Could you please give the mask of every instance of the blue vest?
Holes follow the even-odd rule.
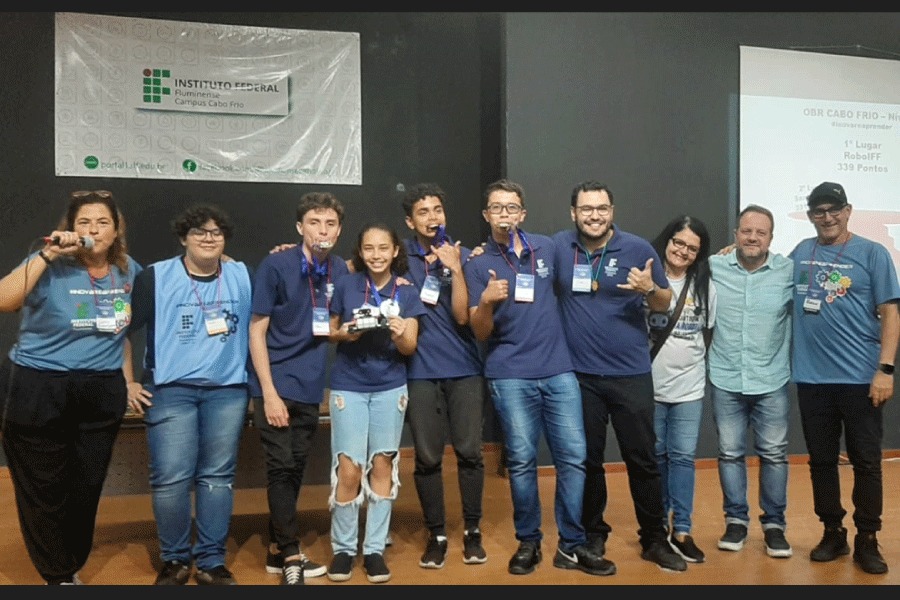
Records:
[[[220,386],[246,383],[251,299],[251,284],[248,270],[242,262],[230,261],[221,263],[221,275],[211,281],[199,281],[189,276],[180,256],[154,264],[155,278],[154,294],[156,307],[154,353],[155,358],[154,381],[156,385],[175,382],[203,386]],[[219,326],[212,329],[223,332],[210,335],[208,328],[210,318],[216,319]]]

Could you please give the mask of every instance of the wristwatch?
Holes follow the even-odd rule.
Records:
[[[891,364],[881,363],[878,368],[883,374],[893,375],[895,370],[895,366]]]

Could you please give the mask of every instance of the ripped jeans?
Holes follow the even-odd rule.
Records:
[[[145,419],[149,454],[151,499],[163,562],[175,560],[188,565],[195,561],[198,568],[206,570],[225,564],[226,547],[233,507],[233,486],[240,440],[248,409],[249,398],[246,386],[207,387],[177,384],[146,386],[153,394],[152,406],[147,409]],[[197,534],[192,549],[192,491],[195,495]]]
[[[399,487],[399,447],[408,399],[408,390],[405,384],[394,389],[378,392],[358,392],[335,390],[330,391],[331,443],[332,455],[331,488],[329,507],[331,514],[331,541],[333,554],[344,553],[356,557],[358,551],[360,506],[366,501],[366,525],[362,554],[383,554],[389,530],[393,503],[397,496]],[[363,470],[359,495],[347,502],[338,502],[336,498],[339,455],[344,455]],[[377,454],[389,455],[392,459],[391,486],[388,496],[378,495],[373,491],[369,480],[373,458]]]

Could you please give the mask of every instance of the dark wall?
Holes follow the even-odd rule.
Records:
[[[496,150],[498,117],[494,100],[482,105],[483,80],[499,81],[499,15],[487,13],[245,13],[102,13],[122,16],[299,29],[359,32],[360,38],[362,97],[363,184],[359,186],[327,185],[348,207],[342,236],[335,251],[346,257],[359,229],[366,220],[377,217],[395,225],[402,236],[408,234],[399,200],[401,187],[424,180],[439,182],[448,194],[449,233],[470,246],[483,237],[478,221],[470,218],[480,210],[480,193],[485,184],[499,176],[499,155]],[[0,272],[5,275],[24,258],[34,239],[54,229],[72,189],[112,189],[127,218],[129,251],[143,265],[172,255],[181,249],[168,227],[171,217],[193,201],[215,201],[229,212],[238,226],[226,253],[255,266],[276,243],[296,241],[295,209],[301,194],[327,186],[299,184],[173,181],[54,176],[54,14],[50,13],[5,13],[0,22],[1,79],[7,83],[0,94],[1,138],[5,153],[0,190],[0,237],[3,241]],[[0,314],[0,345],[4,353],[14,341],[18,315]],[[489,139],[489,151],[483,155],[484,139]]]
[[[821,48],[833,53],[900,60],[900,13],[507,13],[505,26],[506,110],[504,161],[506,175],[524,185],[528,212],[525,228],[547,233],[571,227],[568,209],[572,187],[584,178],[605,181],[615,193],[616,223],[622,228],[651,240],[672,216],[684,212],[700,217],[709,226],[713,249],[730,243],[737,213],[739,56],[740,45],[780,49]],[[900,448],[900,393],[885,408],[885,448]],[[716,438],[711,406],[707,397],[698,456],[716,457]],[[806,454],[795,401],[792,409],[789,453]],[[607,459],[619,460],[618,449],[609,441]],[[751,200],[766,206],[768,198],[755,198]]]

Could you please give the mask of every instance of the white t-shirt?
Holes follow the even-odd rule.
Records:
[[[706,316],[695,305],[693,285],[688,291],[680,317],[652,363],[652,372],[654,387],[654,400],[661,402],[675,403],[701,399],[705,396],[706,376],[706,348],[703,337],[703,329],[707,324]],[[674,313],[678,298],[685,284],[685,277],[678,279],[668,278],[672,294],[672,298],[668,312],[670,316]],[[709,313],[708,327],[714,327],[717,302],[717,295],[715,285],[710,280],[707,309]]]

